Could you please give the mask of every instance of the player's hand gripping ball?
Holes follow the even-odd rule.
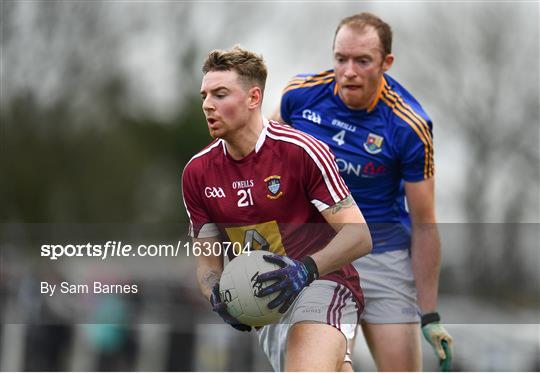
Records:
[[[238,320],[234,317],[230,315],[227,309],[227,305],[221,300],[220,292],[218,283],[216,283],[212,290],[210,298],[210,302],[212,306],[212,310],[218,314],[226,323],[230,325],[234,328],[240,331],[251,331],[251,326],[243,324]]]
[[[258,275],[258,281],[264,282],[266,286],[258,294],[259,297],[267,297],[275,293],[279,292],[278,296],[268,304],[269,308],[273,309],[280,306],[279,312],[284,314],[288,310],[302,290],[312,282],[319,277],[317,266],[313,259],[309,255],[300,260],[296,260],[288,257],[273,254],[264,255],[264,259],[268,262],[278,265],[279,269]]]
[[[228,314],[241,323],[247,325],[254,327],[258,327],[277,322],[282,316],[278,309],[269,309],[268,304],[276,298],[279,294],[274,293],[263,297],[258,296],[260,291],[263,286],[262,282],[258,281],[258,275],[281,268],[278,265],[264,260],[263,256],[269,254],[269,251],[255,250],[253,251],[244,253],[227,264],[221,276],[219,287],[219,295],[222,302],[226,305]],[[272,284],[276,281],[269,281],[265,285]]]

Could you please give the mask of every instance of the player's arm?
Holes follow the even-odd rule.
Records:
[[[446,371],[450,369],[452,358],[452,338],[446,330],[439,322],[439,316],[436,312],[437,307],[439,272],[441,258],[439,233],[436,224],[434,194],[434,177],[418,182],[405,182],[405,189],[412,225],[412,245],[411,243],[413,273],[417,290],[417,300],[422,313],[422,330],[426,339],[434,348],[440,360],[441,370]]]
[[[372,246],[371,236],[364,218],[360,210],[351,195],[341,201],[321,212],[326,221],[336,230],[337,234],[329,243],[326,247],[311,256],[315,262],[320,276],[330,273],[337,270],[343,266],[350,263],[358,258],[371,252]]]
[[[208,255],[210,256],[203,255],[197,256],[197,277],[200,289],[206,299],[210,299],[214,286],[219,283],[221,275],[223,271],[223,256]],[[210,244],[210,247],[214,247],[213,244],[220,241],[219,236],[214,237],[202,238],[193,238],[193,244],[202,246]]]
[[[200,191],[202,165],[195,166],[194,163],[188,163],[182,175],[182,189],[183,201],[187,211],[190,221],[190,226],[189,233],[192,238],[192,244],[195,245],[214,247],[214,244],[221,242],[220,237],[220,233],[217,225],[213,223],[209,213],[205,208]],[[223,269],[223,258],[220,252],[220,255],[199,255],[197,258],[197,278],[201,291],[205,298],[209,300],[213,310],[227,323],[238,330],[245,331],[252,330],[249,326],[242,324],[228,313],[226,304],[221,301],[219,285],[220,280]]]
[[[321,276],[334,271],[360,257],[369,253],[372,247],[371,237],[364,219],[353,198],[349,194],[346,198],[321,212],[326,221],[337,231],[336,235],[323,249],[316,253],[298,260],[273,254],[264,256],[265,260],[280,265],[280,269],[258,275],[257,281],[263,282],[271,280],[278,281],[264,288],[259,292],[258,296],[264,296],[279,291],[279,295],[268,304],[269,309],[281,306],[278,312],[285,313],[302,289]]]
[[[418,293],[417,300],[422,313],[427,313],[436,311],[437,307],[437,301],[440,261],[441,259],[439,233],[436,225],[434,193],[434,177],[418,182],[405,182],[405,188],[406,196],[412,224],[412,246],[411,244],[413,272]]]
[[[213,311],[217,313],[225,322],[240,331],[250,331],[251,327],[241,323],[235,318],[229,314],[226,304],[221,300],[220,293],[219,284],[223,268],[223,259],[222,255],[200,255],[197,259],[197,276],[200,288],[205,298],[210,301]],[[216,242],[220,242],[219,236],[206,238],[193,238],[193,244],[213,246]]]

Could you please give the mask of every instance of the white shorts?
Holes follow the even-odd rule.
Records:
[[[412,262],[408,250],[399,250],[375,254],[371,254],[356,260],[353,264],[359,273],[361,285],[364,295],[365,307],[360,319],[364,322],[369,323],[412,323],[420,321],[420,310],[417,304],[416,290],[412,270]]]
[[[347,341],[354,338],[358,317],[358,309],[352,293],[348,288],[335,282],[326,280],[316,280],[309,286],[304,288],[290,308],[284,315],[278,323],[265,326],[258,331],[259,342],[275,371],[283,371],[288,333],[291,326],[299,322],[306,322],[325,323],[333,326],[342,332]],[[347,343],[347,355],[350,355],[348,341]]]

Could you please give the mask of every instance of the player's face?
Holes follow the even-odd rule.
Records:
[[[367,27],[361,31],[354,30],[347,26],[343,26],[339,31],[335,39],[333,54],[335,75],[338,86],[338,92],[340,97],[347,106],[352,109],[367,109],[376,97],[378,88],[384,72],[388,70],[391,66],[394,58],[391,54],[383,58],[382,47],[376,30],[372,27]]]
[[[210,134],[214,138],[221,138],[226,139],[233,135],[247,125],[249,114],[249,94],[239,81],[238,74],[234,71],[209,71],[203,78],[200,92],[203,100],[202,108],[206,118]]]

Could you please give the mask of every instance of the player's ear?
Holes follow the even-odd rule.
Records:
[[[389,54],[384,57],[382,66],[383,70],[383,72],[385,72],[389,70],[393,64],[394,60],[394,58],[393,54]]]
[[[262,105],[262,100],[263,96],[261,88],[257,86],[253,86],[248,92],[249,105],[248,103],[248,105],[250,109],[252,109],[263,106]]]

